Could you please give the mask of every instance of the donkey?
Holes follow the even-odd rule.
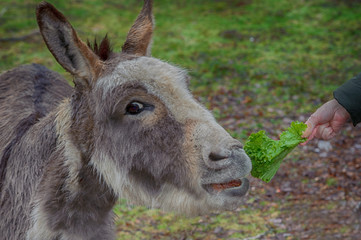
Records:
[[[195,100],[188,89],[188,76],[184,70],[150,56],[151,41],[153,30],[152,1],[145,0],[143,8],[130,30],[120,53],[112,52],[108,38],[104,38],[100,44],[86,44],[80,40],[76,32],[64,16],[51,4],[43,2],[38,5],[36,15],[41,34],[48,48],[60,65],[73,75],[74,88],[70,86],[60,75],[42,66],[35,64],[17,67],[0,75],[0,237],[7,239],[115,239],[112,207],[119,198],[126,198],[131,203],[191,215],[202,214],[217,210],[231,210],[239,206],[249,187],[247,176],[251,169],[251,163],[240,142],[232,138],[215,120],[211,113]]]

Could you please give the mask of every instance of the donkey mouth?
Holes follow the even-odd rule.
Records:
[[[249,180],[246,178],[241,178],[243,179],[238,179],[232,180],[228,182],[218,183],[214,183],[203,185],[203,186],[206,190],[208,192],[212,194],[224,193],[225,194],[232,197],[239,197],[244,196],[247,192],[249,188]]]

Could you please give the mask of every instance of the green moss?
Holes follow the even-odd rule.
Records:
[[[168,236],[173,239],[178,237],[191,236],[197,239],[216,238],[218,233],[214,229],[221,229],[224,234],[230,233],[229,238],[240,236],[244,238],[248,236],[260,234],[268,230],[267,218],[270,216],[274,218],[278,216],[278,208],[273,207],[264,212],[246,207],[244,209],[232,212],[222,212],[222,213],[190,218],[172,213],[167,213],[157,210],[149,210],[143,207],[130,207],[126,205],[125,201],[121,201],[115,208],[115,212],[117,216],[116,220],[118,232],[118,239],[127,239],[127,237],[132,236],[132,239],[153,239],[161,236],[165,237]]]

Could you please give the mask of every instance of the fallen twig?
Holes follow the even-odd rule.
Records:
[[[40,34],[39,30],[35,29],[37,30],[33,30],[31,33],[21,36],[17,37],[1,38],[0,37],[0,42],[11,42],[22,41],[27,40],[27,39],[39,34]]]

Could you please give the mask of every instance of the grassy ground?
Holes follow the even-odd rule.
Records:
[[[189,70],[192,77],[191,87],[197,97],[212,110],[219,121],[236,137],[243,140],[252,132],[266,128],[274,137],[289,124],[289,120],[303,120],[322,103],[331,98],[333,89],[361,71],[361,5],[358,1],[344,0],[314,0],[310,1],[294,0],[242,0],[238,1],[202,0],[176,1],[155,0],[154,11],[156,23],[152,56],[172,62]],[[302,235],[289,235],[291,226],[279,222],[283,213],[281,208],[292,208],[293,202],[283,202],[277,198],[270,201],[263,197],[269,188],[257,181],[249,197],[237,211],[217,214],[195,218],[188,218],[160,212],[156,210],[147,210],[141,207],[129,208],[122,202],[117,206],[119,239],[240,239],[253,236],[260,238],[302,238]],[[56,62],[46,48],[39,34],[31,34],[37,29],[34,12],[36,1],[18,0],[2,0],[0,4],[0,72],[22,64],[40,63],[63,74],[70,80],[69,76]],[[141,8],[141,2],[136,0],[118,1],[112,0],[64,1],[56,0],[51,2],[66,15],[83,39],[102,38],[107,32],[115,51],[120,50],[128,30]],[[292,156],[294,160],[305,158],[299,151]],[[335,185],[334,180],[325,180],[325,185]],[[347,226],[340,229],[346,234],[351,231]],[[325,205],[331,209],[338,208],[331,204]],[[16,38],[26,36],[21,40]]]
[[[359,55],[361,48],[359,41],[361,34],[359,4],[349,6],[341,2],[329,0],[298,1],[282,0],[254,1],[217,1],[195,0],[178,2],[161,0],[155,2],[154,8],[157,25],[154,41],[153,55],[189,69],[194,77],[193,82],[193,90],[201,89],[204,95],[220,86],[242,91],[247,90],[264,97],[255,103],[275,103],[274,95],[278,101],[293,101],[295,97],[301,103],[311,99],[319,102],[329,98],[331,90],[358,72],[360,63]],[[91,39],[95,36],[101,37],[108,33],[115,50],[120,50],[127,31],[141,8],[139,1],[106,1],[92,0],[90,1],[52,1],[60,10],[64,12],[84,39]],[[2,71],[14,66],[31,62],[38,62],[58,71],[64,72],[53,60],[40,39],[36,37],[27,41],[2,43],[0,69]],[[37,28],[34,16],[35,1],[3,0],[0,6],[0,35],[4,38],[24,35]]]

